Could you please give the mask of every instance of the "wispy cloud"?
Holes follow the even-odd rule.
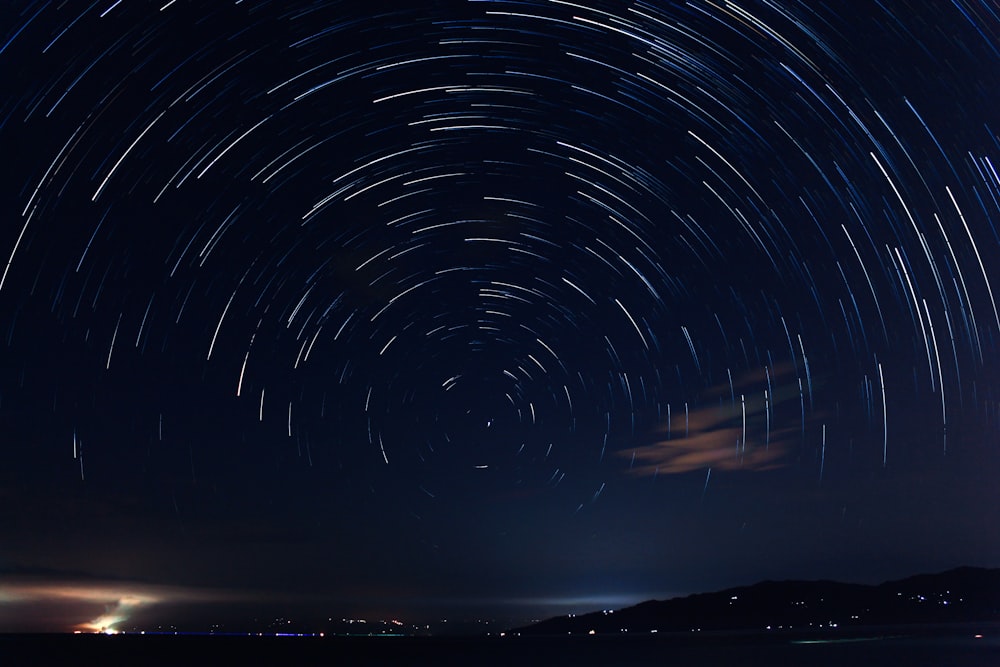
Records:
[[[710,388],[706,394],[716,405],[672,412],[670,421],[660,425],[653,435],[652,442],[633,449],[620,451],[618,456],[635,458],[629,473],[639,476],[682,473],[709,468],[720,470],[769,470],[786,465],[790,448],[800,430],[801,410],[796,410],[797,424],[789,427],[787,417],[788,409],[782,411],[783,419],[779,423],[775,418],[776,407],[794,399],[797,405],[801,400],[800,385],[789,364],[744,374],[727,383]]]

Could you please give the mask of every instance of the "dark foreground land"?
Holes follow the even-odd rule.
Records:
[[[0,635],[0,664],[9,667],[17,665],[215,665],[503,665],[532,666],[663,665],[673,667],[728,665],[743,667],[877,665],[983,667],[1000,665],[1000,625],[982,625],[854,629],[849,633],[828,632],[808,634],[783,633],[614,636],[443,638],[389,637],[161,636],[139,635]]]

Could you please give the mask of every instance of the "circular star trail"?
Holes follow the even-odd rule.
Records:
[[[331,2],[21,2],[0,21],[0,151],[3,155],[0,301],[5,347],[1,382],[6,461],[39,484],[137,485],[144,503],[185,519],[219,503],[259,507],[300,490],[314,501],[333,489],[355,509],[389,497],[417,516],[435,503],[556,494],[565,518],[598,505],[608,489],[691,478],[695,503],[731,474],[783,470],[814,485],[880,473],[919,461],[931,466],[985,447],[996,424],[1000,161],[1000,11],[987,1],[853,3],[851,7],[790,1],[588,2],[551,1]]]

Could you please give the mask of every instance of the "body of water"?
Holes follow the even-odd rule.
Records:
[[[5,667],[20,665],[100,664],[105,665],[301,665],[428,665],[604,666],[658,665],[667,667],[722,666],[761,667],[904,665],[908,667],[995,667],[1000,664],[1000,628],[993,626],[965,626],[921,631],[881,629],[813,635],[785,635],[767,634],[672,636],[660,635],[628,636],[436,638],[400,637],[338,637],[87,635],[0,635],[0,663]]]

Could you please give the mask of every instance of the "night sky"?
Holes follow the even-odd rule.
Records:
[[[428,2],[47,0],[4,3],[0,28],[0,630],[120,628],[278,617],[519,618],[612,607],[766,579],[821,578],[873,582],[961,565],[1000,566],[1000,7],[992,0],[797,1],[435,0]]]

